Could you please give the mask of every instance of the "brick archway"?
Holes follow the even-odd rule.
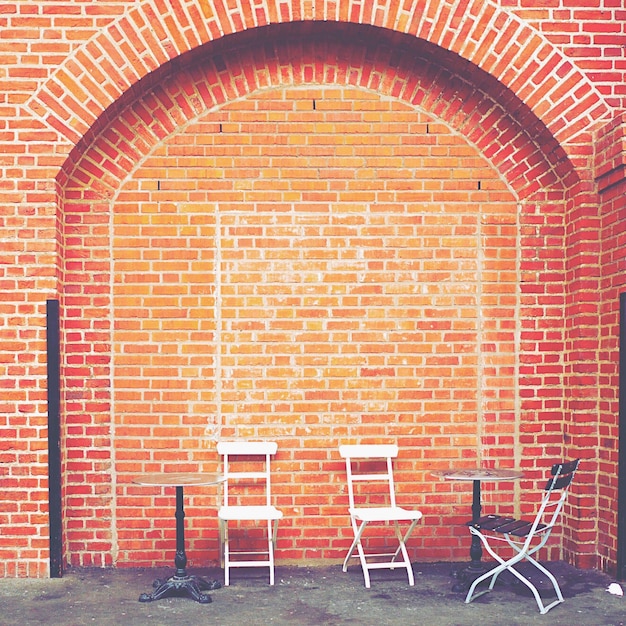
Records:
[[[439,118],[475,145],[493,165],[520,199],[527,199],[554,185],[566,187],[573,185],[572,166],[565,153],[528,109],[500,87],[484,75],[467,74],[467,65],[454,69],[455,60],[441,56],[431,45],[405,39],[371,39],[378,31],[362,32],[330,27],[324,28],[291,28],[284,33],[263,32],[268,38],[258,36],[233,39],[230,46],[215,49],[212,54],[191,55],[162,75],[142,85],[145,89],[120,99],[89,131],[72,152],[57,180],[63,188],[72,177],[89,184],[90,193],[110,197],[129,170],[129,164],[148,152],[168,135],[203,113],[259,90],[290,85],[337,84],[361,88],[405,102]],[[499,99],[505,99],[510,107],[503,106]]]
[[[563,206],[549,197],[563,198],[564,181],[555,174],[556,165],[545,158],[541,149],[522,125],[486,94],[411,47],[402,54],[388,45],[346,44],[335,39],[321,39],[314,34],[270,45],[252,41],[222,55],[181,66],[140,95],[109,111],[110,123],[89,134],[78,146],[58,180],[63,190],[62,215],[65,246],[64,306],[71,312],[67,319],[67,357],[68,423],[73,435],[68,444],[80,449],[80,462],[68,462],[69,477],[68,492],[75,505],[85,497],[85,466],[92,467],[94,488],[89,533],[69,533],[73,563],[84,565],[110,563],[117,548],[124,551],[119,560],[124,564],[137,527],[123,528],[102,512],[126,507],[125,515],[136,510],[128,486],[116,484],[103,469],[114,462],[110,418],[113,320],[112,279],[115,270],[111,255],[111,203],[136,167],[177,134],[200,119],[250,95],[258,97],[282,87],[301,89],[341,86],[399,103],[405,109],[420,112],[419,142],[429,143],[429,123],[446,127],[441,134],[451,141],[470,142],[473,153],[491,161],[490,185],[505,196],[510,208],[514,195],[527,203],[532,233],[526,241],[520,233],[521,245],[531,251],[541,244],[552,251],[543,269],[553,268],[557,254],[563,255],[561,241],[554,237],[555,221],[563,218]],[[516,440],[515,382],[500,382],[515,371],[513,346],[516,329],[510,325],[511,307],[518,308],[514,249],[518,233],[517,210],[487,215],[484,227],[486,264],[493,272],[485,304],[490,310],[491,345],[507,343],[507,356],[487,355],[490,393],[481,408],[492,426],[481,445],[494,452]],[[389,377],[392,368],[367,364],[361,374],[374,380]],[[120,425],[140,437],[145,424],[125,422]],[[126,467],[118,466],[114,474],[128,477],[135,453],[134,448]],[[549,217],[544,225],[536,223],[535,211],[545,210]],[[562,419],[561,407],[553,404],[552,417],[543,421]],[[500,299],[497,283],[507,283],[507,294]],[[536,286],[527,278],[523,288],[531,294]],[[211,118],[211,133],[219,133],[218,120]],[[91,444],[81,449],[88,431]],[[533,314],[520,309],[522,318]],[[134,323],[128,314],[123,323]],[[541,269],[540,259],[532,267]],[[115,545],[115,531],[121,543]]]
[[[608,109],[594,86],[560,51],[525,23],[493,2],[481,0],[430,3],[426,11],[419,2],[394,5],[392,12],[377,3],[354,4],[349,0],[314,5],[307,0],[289,4],[268,2],[259,4],[246,0],[229,10],[216,0],[180,0],[169,3],[142,2],[78,49],[54,74],[26,105],[69,142],[75,143],[86,134],[106,109],[141,80],[171,60],[226,36],[275,24],[298,22],[327,24],[337,22],[371,26],[423,40],[455,54],[467,64],[466,71],[477,68],[503,85],[531,110],[574,160],[578,157],[574,139],[608,114]]]

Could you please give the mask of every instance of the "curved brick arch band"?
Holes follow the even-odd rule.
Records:
[[[252,41],[247,46],[227,49],[177,68],[139,96],[127,103],[121,98],[103,119],[114,121],[102,126],[95,126],[73,151],[58,179],[61,185],[84,189],[104,199],[112,197],[133,167],[166,137],[197,117],[228,102],[256,91],[286,86],[316,84],[337,84],[367,89],[417,107],[447,124],[474,144],[491,162],[519,198],[528,198],[535,192],[560,184],[567,186],[572,169],[564,153],[551,138],[541,141],[541,133],[548,135],[546,129],[531,126],[535,116],[522,106],[514,116],[486,93],[475,88],[472,80],[448,69],[427,50],[415,46],[402,50],[390,45],[356,43],[351,37],[346,44],[338,37],[322,39],[312,34],[308,37],[300,36],[273,38],[272,42]],[[552,160],[545,159],[545,152],[551,153]]]
[[[296,22],[340,22],[374,26],[419,38],[452,52],[493,77],[529,106],[561,145],[574,144],[573,138],[605,116],[608,110],[600,95],[587,78],[549,42],[517,17],[486,0],[433,1],[426,6],[418,1],[390,4],[382,0],[361,3],[345,0],[329,3],[306,0],[267,0],[263,3],[244,0],[229,8],[220,0],[172,0],[166,3],[146,0],[94,36],[63,63],[28,104],[31,110],[75,145],[108,107],[144,77],[178,56],[229,35],[273,24]]]

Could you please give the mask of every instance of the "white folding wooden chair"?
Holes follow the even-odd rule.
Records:
[[[362,567],[366,588],[370,588],[370,578],[369,571],[375,569],[393,569],[400,566],[406,569],[410,586],[414,586],[414,577],[411,564],[405,544],[423,513],[417,510],[410,510],[397,506],[392,465],[392,459],[398,456],[398,445],[341,445],[339,450],[346,463],[350,518],[354,534],[354,539],[343,563],[343,571],[347,572],[348,562],[356,549]],[[398,546],[394,552],[371,551],[366,553],[363,545],[365,528],[371,524],[389,524],[393,523]],[[409,523],[406,532],[402,534],[399,523]],[[396,560],[400,554],[402,559]]]
[[[223,503],[218,512],[223,549],[225,576],[225,586],[230,585],[230,569],[237,567],[269,567],[270,585],[274,585],[274,550],[279,519],[283,516],[282,512],[271,504],[270,457],[277,452],[277,442],[245,441],[221,442],[217,444],[218,453],[223,456],[225,481]],[[237,541],[238,549],[232,550],[229,528],[229,522],[238,522],[237,526],[243,535],[250,533],[245,539]],[[261,526],[261,548],[258,547],[259,539],[254,537],[254,525],[244,522],[264,522]],[[257,547],[245,551],[238,546],[246,540]]]
[[[539,509],[533,521],[528,521],[494,515],[488,515],[480,518],[476,524],[468,522],[470,532],[479,537],[486,550],[499,564],[476,579],[470,586],[464,602],[468,603],[483,594],[492,590],[498,577],[506,569],[530,589],[534,596],[541,614],[545,614],[552,608],[564,600],[555,576],[532,556],[546,544],[555,526],[579,463],[579,459],[573,461],[554,464],[551,469],[551,475],[546,484]],[[514,566],[524,560],[532,564],[550,580],[557,598],[546,606],[543,601],[536,586],[525,576],[520,573]],[[510,558],[501,558],[494,549],[497,544],[512,548],[514,555]],[[477,589],[480,584],[491,578],[488,589]]]

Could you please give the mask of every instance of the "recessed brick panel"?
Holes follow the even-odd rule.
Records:
[[[488,458],[512,464],[497,451],[515,445],[514,392],[516,338],[518,205],[486,159],[444,124],[409,105],[356,88],[308,87],[264,91],[206,114],[157,145],[121,186],[112,203],[112,420],[114,469],[118,479],[116,525],[118,564],[167,563],[171,549],[161,533],[146,533],[146,528],[173,528],[172,511],[164,495],[129,484],[135,473],[218,468],[214,442],[220,437],[279,438],[278,468],[292,468],[276,476],[280,503],[290,513],[284,525],[294,531],[278,543],[284,558],[339,558],[349,538],[328,541],[336,533],[344,537],[342,500],[319,498],[337,490],[336,448],[341,441],[396,440],[406,446],[404,497],[420,501],[426,512],[439,510],[428,470],[456,461],[471,464],[480,447]],[[190,519],[190,551],[199,562],[217,561],[213,498],[198,492],[203,504]],[[442,559],[463,551],[462,544],[441,546],[426,529],[420,554]],[[68,459],[70,493],[86,480]],[[173,100],[147,100],[156,112]],[[462,509],[470,494],[457,493]],[[310,538],[301,529],[318,527]]]

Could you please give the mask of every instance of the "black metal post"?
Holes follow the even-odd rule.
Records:
[[[470,552],[471,563],[469,567],[470,571],[482,571],[482,565],[481,561],[482,557],[482,548],[480,538],[473,534],[471,543]],[[480,480],[474,480],[473,483],[472,519],[472,524],[477,525],[480,518],[481,508],[481,487]]]
[[[60,417],[60,329],[59,300],[47,300],[46,305],[47,341],[47,394],[48,416],[48,468],[49,502],[50,574],[53,579],[63,577],[62,515],[61,480],[61,440]]]
[[[617,577],[621,580],[626,580],[626,293],[620,293],[619,343],[619,414],[618,467],[618,514],[617,545]]]
[[[479,537],[473,534],[471,535],[470,556],[470,563],[460,570],[455,571],[453,574],[459,581],[453,585],[452,590],[455,592],[467,592],[470,584],[480,575],[485,571],[482,561],[482,545]],[[473,480],[472,515],[472,524],[477,525],[480,518],[482,508],[481,503],[481,480]]]
[[[176,577],[183,578],[187,576],[186,566],[187,560],[185,549],[184,524],[185,513],[184,512],[184,501],[183,486],[176,486],[176,509],[175,513],[176,523],[176,553],[175,557]]]

